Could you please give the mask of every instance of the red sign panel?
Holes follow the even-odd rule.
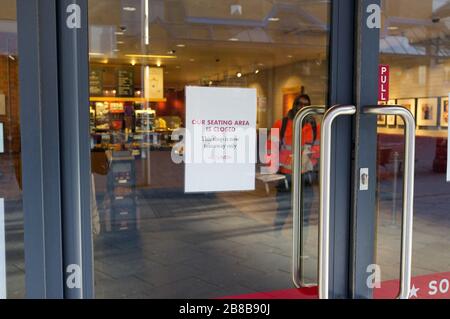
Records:
[[[390,77],[389,79],[390,74],[389,69],[389,65],[379,65],[379,95],[378,100],[381,101],[389,101],[389,87]]]

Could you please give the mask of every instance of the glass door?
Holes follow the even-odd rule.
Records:
[[[19,59],[17,47],[17,29],[16,6],[15,1],[3,1],[0,16],[0,299],[6,298],[13,299],[25,297],[24,232],[22,196],[21,136],[20,123],[19,86]]]
[[[89,57],[90,114],[92,185],[91,207],[95,271],[95,298],[142,298],[317,297],[314,288],[302,293],[294,288],[292,281],[292,203],[293,120],[298,111],[309,105],[325,106],[328,96],[330,1],[261,1],[257,0],[223,1],[131,0],[123,1],[89,0]],[[301,257],[304,279],[308,283],[317,283],[318,193],[321,116],[308,116],[302,124],[303,138],[301,142],[304,227],[303,238],[305,248]]]
[[[384,73],[380,75],[380,104],[381,110],[388,105],[399,105],[409,110],[414,117],[413,129],[415,133],[415,156],[412,161],[415,166],[413,231],[412,240],[412,280],[410,288],[409,298],[450,298],[450,236],[450,217],[449,213],[450,201],[448,154],[448,103],[450,92],[450,1],[426,0],[382,0],[381,4],[380,57],[380,67]],[[406,171],[406,163],[409,159],[405,147],[405,122],[400,116],[379,114],[377,118],[376,193],[376,233],[373,254],[373,259],[376,267],[370,270],[371,275],[377,273],[373,282],[374,298],[395,298],[399,294],[402,263],[400,258],[402,251],[402,227],[405,221],[405,212],[402,203],[407,195],[403,193],[403,185],[408,175]]]

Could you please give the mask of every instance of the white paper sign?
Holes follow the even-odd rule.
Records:
[[[450,148],[448,144],[448,143],[450,140],[450,125],[448,126],[448,130],[447,151],[447,182],[450,182]],[[450,106],[448,103],[447,105],[447,113],[449,110]],[[448,102],[449,100],[450,102],[450,92],[448,96],[449,98]],[[441,109],[441,112],[445,111],[443,110],[443,106]]]
[[[186,87],[186,127],[184,147],[185,175],[185,193],[200,192],[250,191],[255,189],[256,149],[256,130],[257,96],[256,89],[231,88],[193,87]]]
[[[4,210],[4,199],[0,199],[0,299],[6,299],[7,295],[6,294],[6,259],[5,238],[5,233]]]

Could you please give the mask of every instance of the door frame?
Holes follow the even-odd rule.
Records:
[[[89,105],[88,0],[17,0],[19,35],[22,141],[25,229],[25,243],[27,296],[33,298],[94,298],[94,269],[90,206],[91,194],[89,120],[89,112],[78,105]],[[332,228],[330,248],[330,297],[335,298],[371,297],[369,292],[364,289],[366,275],[364,265],[371,260],[373,245],[373,227],[371,223],[376,207],[368,211],[363,207],[374,204],[374,178],[370,179],[371,192],[362,193],[355,190],[358,183],[357,167],[366,166],[374,171],[373,146],[372,121],[360,114],[360,105],[374,104],[372,90],[379,53],[373,41],[378,44],[378,30],[369,30],[365,24],[367,17],[366,7],[370,4],[379,4],[381,0],[330,0],[329,76],[328,105],[343,104],[357,105],[359,114],[353,119],[341,117],[336,121],[333,138],[331,180],[335,190],[331,197],[331,218]],[[69,4],[79,8],[79,25],[67,23]]]

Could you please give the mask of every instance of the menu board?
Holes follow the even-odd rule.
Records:
[[[89,77],[90,89],[90,95],[93,96],[102,96],[103,92],[103,71],[100,69],[92,69],[91,68]]]
[[[0,153],[4,153],[4,127],[3,123],[0,123]]]
[[[129,70],[122,69],[118,70],[117,79],[118,77],[117,90],[117,95],[120,97],[130,97],[134,96],[134,82],[133,84],[134,75],[133,71],[128,69]]]

